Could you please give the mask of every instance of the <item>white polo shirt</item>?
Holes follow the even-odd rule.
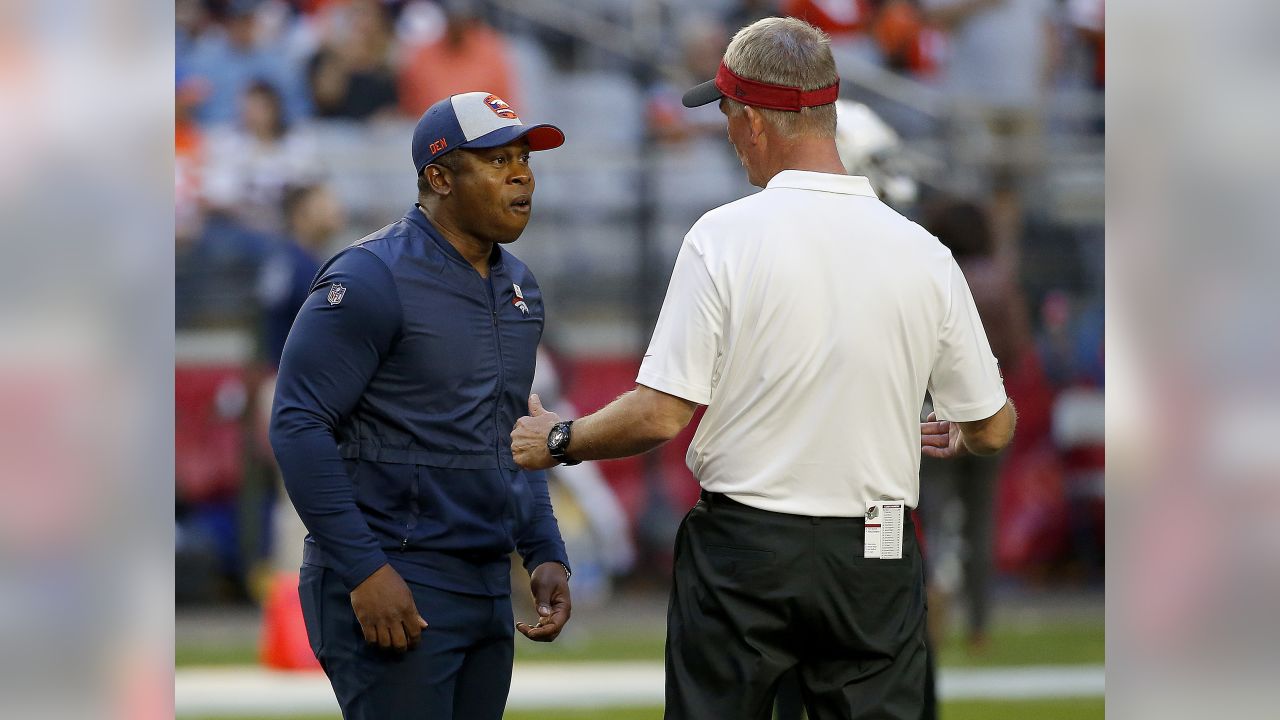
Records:
[[[687,454],[687,464],[705,490],[727,494],[742,503],[770,511],[813,516],[862,516],[867,502],[885,497],[917,505],[920,455],[919,415],[927,388],[940,418],[963,421],[986,419],[1000,410],[1006,400],[1002,379],[964,277],[950,253],[937,239],[878,200],[866,178],[790,170],[775,175],[765,190],[708,212],[688,232],[678,256],[661,313],[637,378],[640,384],[708,406]]]

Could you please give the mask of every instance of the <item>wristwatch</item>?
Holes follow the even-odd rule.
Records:
[[[563,421],[554,425],[548,435],[547,446],[550,456],[559,463],[569,466],[578,464],[582,462],[573,458],[566,452],[571,440],[571,431],[572,421]]]

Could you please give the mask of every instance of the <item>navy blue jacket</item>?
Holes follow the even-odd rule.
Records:
[[[496,596],[510,593],[508,553],[518,549],[528,570],[548,561],[569,562],[549,498],[545,473],[522,471],[512,460],[509,434],[516,420],[525,413],[544,319],[540,288],[524,263],[495,245],[488,279],[481,277],[414,206],[404,218],[342,250],[320,268],[286,342],[280,366],[269,434],[289,495],[309,531],[304,550],[305,562],[332,568],[351,589],[387,561],[407,580],[458,592]]]

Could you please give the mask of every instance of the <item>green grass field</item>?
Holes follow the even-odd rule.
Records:
[[[1103,664],[1105,655],[1104,630],[1101,619],[1095,622],[1059,623],[1036,626],[998,626],[992,633],[988,650],[979,656],[969,655],[958,636],[950,638],[940,650],[940,665],[951,667],[990,667],[1032,665]],[[534,644],[517,639],[517,663],[640,661],[662,662],[664,638],[659,633],[601,632],[550,644]],[[941,720],[1096,720],[1104,717],[1103,697],[1084,699],[1048,699],[1029,701],[958,701],[943,704]],[[594,710],[554,709],[534,711],[511,711],[504,716],[509,720],[652,720],[661,718],[661,707],[642,707]],[[177,666],[255,664],[257,650],[252,646],[201,647],[180,644],[176,649]],[[256,720],[338,720],[336,715],[262,717]],[[227,720],[209,716],[199,720]]]
[[[988,650],[980,656],[969,655],[958,636],[951,637],[940,650],[940,664],[944,666],[967,667],[988,667],[1018,665],[1101,664],[1104,658],[1104,629],[1100,620],[1092,623],[1064,623],[1039,626],[997,627],[993,632]],[[556,662],[663,661],[663,638],[659,633],[617,632],[608,634],[600,633],[575,638],[567,633],[559,642],[551,644],[535,644],[516,637],[516,662]],[[255,645],[196,646],[179,642],[175,650],[176,666],[211,665],[247,665],[257,663],[257,651]]]

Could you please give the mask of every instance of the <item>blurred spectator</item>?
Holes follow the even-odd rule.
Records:
[[[946,74],[948,86],[956,95],[994,110],[1025,111],[1038,106],[1046,84],[1052,29],[1050,25],[1052,0],[922,0],[928,19],[948,33],[950,40]]]
[[[176,73],[175,112],[175,231],[177,243],[184,244],[192,242],[200,231],[201,169],[204,163],[204,136],[195,120],[195,109],[202,99],[201,84],[191,82],[188,74],[179,66]]]
[[[317,117],[363,120],[380,115],[388,115],[396,111],[398,100],[395,75],[388,60],[392,44],[391,20],[385,7],[377,0],[354,0],[345,9],[346,22],[340,28],[339,35],[332,43],[324,45],[313,55],[308,65],[308,77],[312,103]]]
[[[1066,0],[1068,20],[1091,51],[1093,63],[1091,78],[1091,84],[1095,89],[1102,90],[1105,86],[1105,0]]]
[[[236,119],[238,102],[247,87],[256,81],[267,80],[277,88],[283,97],[286,117],[293,120],[306,117],[308,108],[300,74],[281,46],[260,43],[256,12],[258,0],[231,0],[227,3],[223,23],[206,25],[199,21],[199,15],[194,13],[192,30],[201,33],[189,42],[189,53],[178,55],[178,61],[206,86],[204,99],[196,113],[201,124],[209,125],[232,122]],[[179,52],[188,43],[179,42]]]
[[[259,352],[263,364],[261,376],[256,377],[251,418],[256,453],[250,457],[256,471],[247,471],[242,494],[251,501],[242,503],[242,536],[251,539],[243,545],[259,549],[252,562],[251,584],[256,595],[266,594],[267,582],[282,582],[296,594],[297,568],[302,564],[301,549],[306,530],[290,503],[280,501],[284,496],[282,480],[266,439],[276,374],[285,342],[296,316],[307,297],[316,273],[329,253],[330,245],[346,225],[342,206],[331,189],[321,184],[288,187],[283,196],[283,212],[287,226],[286,236],[269,250],[258,272],[257,299],[260,307]]]
[[[656,84],[649,96],[647,109],[650,126],[657,139],[668,142],[680,142],[697,135],[711,134],[722,135],[725,127],[724,117],[719,113],[691,111],[680,102],[684,91],[696,83],[716,75],[723,52],[728,43],[730,36],[725,26],[716,20],[704,16],[684,21],[680,28],[682,59],[680,70],[681,77]]]
[[[1053,31],[1051,23],[1052,0],[923,0],[927,19],[949,35],[943,83],[963,117],[978,121],[976,125],[959,124],[956,129],[963,134],[989,132],[993,144],[987,160],[995,174],[991,181],[996,188],[1020,184],[1039,164],[1042,130],[1041,107],[1049,76]],[[973,137],[959,137],[971,146]]]
[[[968,456],[944,462],[923,458],[921,467],[922,487],[921,512],[926,515],[923,525],[930,537],[931,563],[931,623],[935,643],[943,638],[948,615],[949,598],[958,588],[967,616],[966,638],[971,651],[985,650],[990,618],[990,602],[994,555],[994,527],[996,486],[1004,456]],[[967,280],[993,352],[1003,369],[1018,368],[1024,353],[1034,348],[1024,301],[1010,269],[994,258],[993,234],[985,210],[972,202],[943,198],[926,207],[921,224],[950,249]],[[1010,393],[1021,408],[1022,398]]]
[[[258,298],[262,307],[262,349],[264,360],[274,367],[278,365],[283,346],[298,310],[308,296],[311,284],[333,239],[346,226],[343,210],[334,193],[325,185],[306,185],[287,189],[283,197],[283,210],[287,225],[287,233],[283,242],[262,264],[258,284]]]
[[[281,207],[285,187],[315,182],[321,173],[318,151],[312,138],[303,132],[292,130],[283,113],[281,96],[272,84],[259,80],[249,84],[242,99],[240,127],[224,128],[210,134],[208,160],[204,178],[204,194],[210,208],[232,216],[248,227],[261,232],[276,234],[283,232],[284,225]]]
[[[931,76],[936,72],[941,61],[945,40],[937,29],[927,24],[923,13],[914,0],[889,0],[883,4],[873,21],[871,31],[886,65],[890,69],[923,78]]]
[[[175,0],[175,54],[180,62],[189,55],[197,38],[204,34],[212,22],[207,4],[204,0]]]
[[[449,0],[445,5],[446,26],[442,36],[407,52],[399,74],[401,111],[407,116],[417,118],[434,102],[454,94],[484,90],[500,97],[513,107],[520,109],[518,98],[513,96],[512,72],[507,44],[504,38],[480,19],[472,2],[465,0]]]
[[[1014,269],[996,255],[991,222],[986,210],[979,205],[969,201],[944,198],[933,202],[924,212],[923,225],[952,251],[968,282],[994,354],[1005,371],[1018,366],[1022,354],[1033,345],[1029,319],[1024,299],[1016,282]]]

